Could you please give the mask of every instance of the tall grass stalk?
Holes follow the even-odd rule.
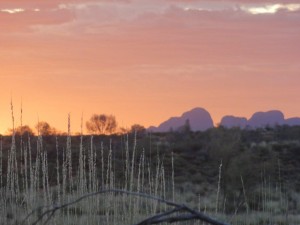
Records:
[[[78,198],[84,194],[102,189],[127,188],[128,191],[141,192],[178,202],[182,200],[182,204],[188,198],[192,200],[193,207],[218,217],[225,214],[225,207],[229,207],[231,203],[226,201],[226,196],[224,196],[223,211],[219,203],[222,174],[222,161],[220,162],[217,184],[211,191],[215,200],[215,188],[217,193],[216,202],[212,201],[206,195],[202,195],[202,187],[195,193],[190,190],[194,188],[183,188],[184,192],[177,194],[175,187],[175,176],[174,153],[171,151],[171,158],[164,158],[157,147],[157,155],[153,157],[153,165],[151,161],[151,155],[144,148],[140,149],[137,143],[137,132],[134,133],[133,144],[129,146],[129,138],[122,143],[125,151],[124,162],[118,167],[118,150],[110,139],[108,148],[104,142],[97,143],[98,137],[84,138],[83,134],[77,139],[71,136],[71,129],[68,123],[68,134],[63,141],[63,145],[59,146],[59,138],[55,136],[55,146],[51,149],[47,149],[49,140],[40,136],[30,139],[30,137],[21,139],[22,145],[18,143],[19,139],[12,135],[10,146],[6,147],[2,137],[0,141],[0,224],[10,225],[19,223],[17,216],[21,218],[39,205],[63,204]],[[86,224],[134,224],[140,219],[167,209],[164,205],[150,199],[142,199],[138,197],[121,194],[114,194],[110,193],[102,196],[98,196],[63,210],[59,211],[53,219],[53,224],[57,225]],[[274,208],[270,208],[273,196],[270,178],[266,178],[266,171],[261,172],[261,187],[258,200],[263,207],[266,217],[262,217],[262,222],[276,222],[271,216],[275,214]],[[247,209],[247,217],[256,209],[249,204],[256,195],[251,195],[241,175],[242,192]],[[289,216],[289,205],[287,193],[281,195],[282,206],[281,217],[286,219],[286,224],[292,220]],[[234,219],[234,224],[250,224],[250,219],[240,219],[238,213]],[[28,224],[32,223],[35,219],[29,219]],[[116,171],[116,168],[125,168],[121,171]],[[37,145],[33,148],[31,142]],[[258,225],[259,221],[251,224]],[[78,146],[74,146],[79,139]],[[19,153],[22,147],[23,154]],[[202,224],[197,222],[193,224]],[[10,218],[14,217],[15,221]],[[68,121],[70,123],[70,115]]]
[[[153,195],[153,184],[152,180],[151,165],[149,161],[147,165],[148,182],[148,190],[149,188],[148,193],[151,195]],[[153,212],[153,208],[151,204],[150,205],[151,200],[148,200],[147,208],[146,211],[149,211],[151,213]]]
[[[67,138],[66,155],[66,161],[67,165],[68,173],[69,190],[72,195],[73,189],[73,184],[72,167],[72,155],[71,138],[71,129],[70,114],[68,114],[68,133]]]
[[[242,187],[245,203],[246,207],[247,215],[249,214],[249,208],[248,199],[246,195],[246,191],[243,179],[242,175],[241,177],[240,175]]]
[[[175,202],[175,179],[174,164],[174,154],[172,150],[171,156],[172,172],[172,201]],[[199,197],[200,199],[200,194]]]
[[[1,135],[0,144],[0,199],[2,199],[2,202],[0,201],[2,205],[0,208],[1,209],[2,207],[2,212],[0,211],[0,218],[6,214],[7,214],[6,196],[6,194],[4,188],[3,189],[4,184],[3,175],[4,177],[3,170],[3,139]]]
[[[138,166],[138,172],[137,183],[137,187],[136,191],[139,192],[141,191],[141,166],[142,168],[143,155],[141,155],[140,158]],[[138,213],[140,203],[140,199],[135,197],[134,208],[133,213],[137,215]]]
[[[28,138],[28,146],[29,162],[29,182],[27,183],[31,184],[29,186],[29,203],[32,204],[34,196],[35,191],[34,188],[34,171],[32,158],[32,154],[31,139],[29,135]]]
[[[90,141],[90,147],[89,160],[88,158],[89,164],[88,163],[89,173],[89,184],[88,189],[91,193],[93,190],[93,172],[94,156],[93,140],[93,136],[91,136]]]
[[[67,167],[65,154],[65,150],[63,149],[62,170],[62,191],[61,189],[62,195],[62,199],[60,200],[65,201],[66,201],[66,197],[67,181]]]
[[[141,188],[141,192],[144,192],[145,176],[145,149],[143,148],[142,156],[142,160],[141,165],[142,163],[141,167],[142,165],[142,173]]]
[[[114,173],[112,163],[113,163],[112,160],[112,152],[111,139],[110,142],[109,150],[108,159],[108,166],[107,164],[108,170],[108,178],[107,182],[108,188],[112,189],[114,186]]]
[[[57,135],[55,139],[56,141],[56,174],[57,190],[57,202],[58,204],[62,204],[61,197],[61,189],[60,174],[60,170],[59,155],[59,151],[58,140]]]
[[[47,151],[43,151],[43,161],[42,165],[43,179],[43,183],[44,193],[45,205],[53,204],[52,203],[52,199],[50,193],[49,177],[48,174],[48,166]]]
[[[198,197],[198,211],[201,212],[201,194],[199,194]],[[200,221],[199,222],[198,220],[197,225],[200,225]],[[174,202],[174,201],[173,200],[173,202]]]
[[[128,186],[130,170],[130,166],[128,165],[130,165],[129,152],[129,145],[128,134],[126,135],[125,148],[125,190],[128,190]]]
[[[163,199],[166,199],[166,185],[165,172],[164,165],[162,161],[161,170],[161,186],[162,186],[161,190],[162,188],[161,193],[162,191],[161,195]],[[164,208],[165,206],[165,210],[167,209],[167,205],[165,203]]]
[[[161,163],[159,155],[159,151],[157,149],[157,160],[156,171],[154,183],[154,196],[158,196],[159,188],[159,183],[160,183],[159,181],[161,169]],[[156,201],[153,205],[153,209],[152,213],[154,214],[157,210],[158,203]]]
[[[29,192],[28,171],[28,150],[27,146],[24,146],[24,174],[23,172],[24,176],[24,181],[23,179],[24,185],[24,189],[22,190],[24,190],[26,194],[25,198],[28,202]]]
[[[83,117],[81,117],[81,131],[80,138],[79,155],[79,173],[78,171],[79,176],[78,179],[79,177],[78,186],[79,184],[78,193],[79,195],[83,195],[85,191],[85,178],[84,180],[85,175],[84,158],[85,152],[84,154],[83,141]]]
[[[282,207],[282,185],[281,170],[281,166],[280,159],[278,159],[278,178],[279,188],[280,202],[280,207]]]
[[[104,146],[102,141],[101,144],[101,188],[104,188],[105,187],[104,176]]]
[[[2,192],[3,182],[3,139],[1,135],[0,144],[0,189]]]
[[[18,170],[18,166],[16,152],[17,151],[16,147],[15,132],[14,117],[14,113],[12,101],[11,102],[11,111],[13,131],[11,145],[11,147],[8,158],[7,173],[6,180],[7,178],[6,194],[11,197],[9,198],[12,203],[13,199],[16,201],[18,199],[14,197],[19,195],[19,187]],[[18,202],[13,202],[16,203]]]
[[[128,166],[130,169],[130,174],[129,181],[130,179],[129,187],[129,191],[132,192],[134,187],[134,180],[135,162],[136,158],[135,154],[137,145],[136,135],[137,133],[135,130],[134,137],[134,141],[131,159],[131,165],[128,165]],[[130,196],[129,199],[129,207],[131,210],[130,215],[130,223],[133,223],[133,216],[132,216],[134,212],[134,200],[132,196]],[[129,153],[128,151],[128,155],[129,157]],[[128,162],[129,164],[129,160],[128,158]]]
[[[22,165],[22,160],[24,163],[23,159],[24,161],[23,150],[23,137],[24,133],[23,126],[23,114],[22,101],[21,101],[20,118],[21,135],[20,138],[21,139],[20,142],[20,159],[21,157],[20,164],[20,169]],[[22,188],[24,191],[25,187],[25,181],[26,183],[25,179],[26,179],[25,177],[24,170],[22,169],[20,170],[21,180]]]
[[[37,144],[36,158],[34,168],[34,174],[33,185],[34,193],[38,193],[39,192],[40,182],[40,175],[41,159],[41,147],[40,142],[38,137]]]
[[[43,192],[44,204],[47,205],[48,205],[47,190],[47,180],[46,175],[47,171],[46,166],[46,158],[45,154],[46,154],[43,148],[42,143],[42,136],[39,136],[38,138],[38,142],[40,146],[40,152],[42,173],[42,182]]]
[[[137,133],[135,130],[134,137],[134,141],[132,155],[131,167],[130,178],[130,186],[129,190],[132,191],[133,191],[134,177],[135,161],[135,154],[137,145],[137,141],[136,137]]]
[[[222,159],[219,166],[218,184],[217,190],[216,203],[215,211],[216,215],[218,213],[219,203],[220,188],[221,184],[222,170]]]

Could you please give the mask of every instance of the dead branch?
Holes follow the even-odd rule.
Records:
[[[54,215],[56,211],[57,211],[75,204],[87,198],[101,194],[108,193],[118,193],[142,197],[142,198],[151,199],[156,201],[167,205],[173,207],[173,208],[167,211],[150,217],[134,225],[142,225],[157,224],[165,222],[170,223],[191,220],[200,220],[209,223],[213,225],[229,225],[229,224],[221,222],[202,213],[194,210],[185,205],[175,203],[161,198],[143,193],[132,192],[124,190],[116,189],[109,189],[105,190],[102,190],[84,195],[77,199],[73,201],[60,205],[54,206],[56,205],[38,207],[26,216],[21,223],[21,225],[25,224],[28,219],[38,211],[43,210],[41,209],[50,208],[39,215],[39,217],[30,225],[36,225],[45,219],[44,225],[48,223]],[[177,215],[171,215],[176,214]]]

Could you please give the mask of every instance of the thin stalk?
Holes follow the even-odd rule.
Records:
[[[81,196],[84,192],[84,169],[83,154],[84,149],[83,148],[83,117],[81,117],[81,132],[80,139],[79,156],[79,183],[78,181],[79,187],[79,193]]]
[[[218,213],[219,199],[220,190],[221,182],[222,165],[222,164],[222,159],[219,167],[218,185],[217,194],[216,203],[216,207],[215,211],[216,215]]]
[[[58,204],[62,204],[61,199],[61,190],[60,177],[60,173],[59,158],[59,151],[58,142],[58,138],[56,137],[56,164],[57,184],[57,198]]]
[[[3,139],[1,135],[0,146],[0,190],[3,186]]]
[[[103,142],[101,142],[101,187],[104,188],[104,149]]]
[[[243,193],[245,201],[247,213],[248,216],[249,213],[249,208],[248,201],[246,196],[246,192],[243,179],[241,175],[240,178],[241,176],[241,180],[243,191]]]
[[[128,185],[129,175],[130,167],[129,163],[130,165],[129,160],[130,160],[129,157],[129,148],[128,133],[127,136],[125,148],[125,158],[126,156],[125,163],[125,190],[128,190]]]
[[[72,157],[71,140],[71,130],[70,113],[68,116],[68,133],[67,138],[66,157],[68,173],[69,189],[69,190],[72,195],[73,190],[73,186],[72,171]]]
[[[171,159],[172,163],[172,201],[175,202],[175,183],[174,179],[175,181],[174,165],[174,154],[172,150],[172,161]]]

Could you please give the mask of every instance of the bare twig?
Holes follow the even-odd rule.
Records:
[[[61,205],[55,206],[56,205],[38,207],[28,214],[21,224],[23,224],[36,212],[41,210],[45,208],[50,208],[42,213],[31,225],[36,225],[40,222],[45,218],[46,218],[45,222],[42,224],[46,225],[54,215],[56,211],[68,207],[77,203],[84,199],[97,195],[107,193],[118,193],[131,195],[154,200],[161,203],[174,207],[174,208],[167,211],[150,217],[136,224],[136,225],[140,225],[157,224],[165,222],[170,223],[189,220],[201,220],[205,222],[209,223],[213,225],[229,225],[229,224],[218,221],[200,212],[198,212],[188,207],[189,206],[179,204],[153,196],[143,193],[132,192],[124,190],[116,189],[108,189],[106,190],[102,190],[84,195],[79,198],[75,200]],[[175,213],[179,213],[180,212],[184,212],[187,214],[176,215],[170,216]]]
[[[166,219],[166,217],[176,212],[178,212],[184,208],[182,207],[179,207],[172,209],[166,212],[164,212],[160,214],[155,215],[146,219],[142,221],[135,225],[153,224],[155,224],[155,222],[160,220],[162,219]]]

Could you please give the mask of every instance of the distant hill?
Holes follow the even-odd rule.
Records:
[[[281,111],[277,110],[269,110],[271,111],[263,112],[255,112],[248,121],[246,118],[241,117],[229,116],[224,116],[221,121],[220,125],[221,125],[228,128],[237,127],[243,128],[247,127],[254,128],[264,127],[268,125],[270,126],[283,125],[287,125],[291,126],[300,125],[300,118],[296,117],[287,119],[284,118],[284,114]]]
[[[297,117],[285,119],[284,115],[281,111],[277,110],[272,110],[264,112],[256,112],[248,119],[244,117],[238,117],[231,115],[224,116],[221,121],[219,125],[229,128],[235,127],[246,128],[256,128],[268,126],[285,125],[293,126],[298,125],[300,126],[300,117]],[[157,132],[167,132],[171,130],[175,131],[181,128],[189,121],[190,127],[192,131],[204,131],[215,126],[209,112],[202,108],[198,107],[184,113],[178,117],[172,117],[165,121],[161,123],[158,127],[152,126],[148,128],[148,131]]]
[[[189,121],[190,127],[192,131],[203,131],[208,129],[214,127],[213,121],[209,112],[202,108],[195,108],[185,113],[184,113],[179,117],[172,117],[169,119],[161,123],[158,127],[154,127],[154,126],[148,128],[149,131],[158,132],[166,132],[171,130],[178,130],[178,129],[186,124],[187,120]]]
[[[300,118],[298,117],[294,117],[292,118],[286,119],[284,123],[286,125],[292,126],[299,125],[300,127]]]
[[[248,120],[247,125],[254,128],[260,127],[264,127],[268,125],[272,126],[277,125],[281,125],[285,123],[284,115],[281,111],[277,110],[270,110],[272,111],[262,112],[258,112],[254,113],[250,119]]]

